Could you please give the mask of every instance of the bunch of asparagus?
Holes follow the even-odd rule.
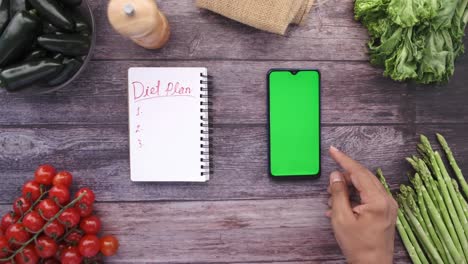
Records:
[[[439,152],[434,151],[427,137],[421,134],[421,141],[418,145],[418,150],[420,157],[414,156],[407,159],[416,172],[409,175],[411,186],[401,185],[400,190],[396,197],[400,207],[396,226],[413,263],[468,263],[468,185],[458,165],[450,148],[442,135],[437,134],[438,140],[458,181],[450,177],[449,171],[446,167]],[[376,173],[387,190],[391,192],[380,169]]]

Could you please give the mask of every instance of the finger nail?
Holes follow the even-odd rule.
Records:
[[[330,146],[330,150],[334,152],[339,152],[339,150],[334,146]]]
[[[334,171],[336,172],[332,172],[330,176],[330,183],[332,184],[338,182],[342,182],[343,180],[341,173]]]

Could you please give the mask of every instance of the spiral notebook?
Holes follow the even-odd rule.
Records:
[[[206,68],[130,68],[128,74],[130,149],[130,172],[132,181],[141,182],[204,182],[209,180],[210,174],[210,134],[209,114],[211,104],[209,98],[209,79]]]

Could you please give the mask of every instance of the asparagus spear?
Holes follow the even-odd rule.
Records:
[[[460,232],[463,228],[458,217],[446,185],[441,173],[440,169],[434,156],[435,155],[431,155],[431,162],[435,172],[436,170],[436,177],[439,184],[440,191],[447,210],[446,223],[449,227],[452,226],[452,229],[449,230],[457,248],[460,252],[466,251],[468,254],[468,246],[466,242],[466,237],[464,234],[460,236]],[[451,224],[447,224],[448,221]]]
[[[440,208],[449,232],[458,251],[459,252],[463,252],[462,244],[458,236],[455,228],[462,230],[461,224],[456,213],[455,209],[446,185],[435,157],[434,151],[433,151],[429,141],[424,135],[421,135],[421,141],[425,148],[426,152],[430,158],[430,165],[436,177],[440,189],[442,200],[437,197],[439,200],[438,204]]]
[[[440,134],[437,134],[437,137],[440,144],[444,150],[449,161],[449,162],[453,169],[457,177],[463,191],[466,197],[468,198],[468,185],[463,175],[461,170],[458,165],[450,148],[444,137]],[[468,15],[468,11],[467,9],[467,13]]]
[[[435,157],[442,174],[442,176],[445,182],[455,209],[455,213],[452,217],[458,236],[462,246],[464,255],[466,260],[468,261],[468,241],[467,237],[468,233],[468,222],[466,216],[464,212],[457,194],[452,183],[452,181],[438,152],[435,152]],[[450,211],[450,205],[449,208]]]
[[[417,201],[425,224],[429,233],[429,235],[432,241],[445,263],[449,263],[449,259],[444,248],[444,247],[436,233],[429,216],[426,205],[425,206],[424,200],[421,189],[422,183],[420,176],[416,173],[413,179],[413,184],[416,190],[417,195],[418,197]]]
[[[427,191],[428,191],[429,195],[436,206],[438,205],[438,200],[437,202],[436,196],[434,192],[438,192],[438,191],[434,183],[434,180],[429,170],[426,170],[427,166],[426,168],[422,166],[420,168],[419,165],[418,166],[419,170],[418,171],[421,178],[426,187]],[[418,159],[417,162],[421,162],[425,163],[422,160]]]
[[[415,216],[411,210],[406,199],[402,195],[398,195],[398,199],[402,207],[405,214],[408,218],[408,220],[412,227],[417,237],[421,242],[424,248],[430,257],[433,263],[442,264],[444,263],[440,255],[435,247],[429,238],[426,234],[420,223]]]
[[[421,225],[427,235],[429,234],[426,223],[425,222],[421,214],[421,212],[416,202],[417,199],[415,191],[409,186],[401,185],[400,188],[400,192],[407,202],[409,207]]]
[[[418,153],[420,154],[422,158],[421,159],[427,163],[431,163],[429,161],[429,157],[425,151],[425,148],[423,144],[419,143],[417,146]]]
[[[406,248],[413,263],[418,264],[429,264],[429,263],[422,250],[419,244],[401,210],[402,209],[398,209],[398,215],[396,225],[401,238],[405,247]],[[377,171],[377,175],[386,190],[391,196],[392,194],[383,174],[380,168]]]
[[[454,248],[458,255],[458,256],[462,256],[457,252],[461,252],[461,247],[449,213],[443,199],[441,195],[438,187],[440,187],[437,181],[434,181],[432,188],[434,189],[434,193],[438,202],[440,212],[438,211],[433,202],[429,196],[426,188],[421,188],[426,205],[429,207],[428,203],[430,202],[433,206],[433,210],[442,218],[443,216],[443,221],[440,223],[444,226],[443,230],[440,225],[436,225],[439,231],[439,234],[442,233],[442,236],[447,235],[443,240],[447,245],[449,243],[448,240],[454,245]],[[420,166],[425,173],[429,173],[429,170],[425,163],[421,160],[419,163]],[[429,210],[432,222],[437,221],[436,216],[433,211]],[[449,248],[451,255],[455,259],[453,248]],[[427,195],[427,197],[424,196],[425,192]]]
[[[422,184],[421,189],[425,203],[430,214],[431,219],[437,228],[440,232],[439,233],[441,236],[443,241],[447,247],[449,251],[451,256],[456,263],[466,263],[466,262],[460,253],[455,245],[445,224],[440,213],[436,209],[434,204],[430,198],[426,189]]]
[[[416,263],[429,264],[429,262],[426,257],[419,244],[404,215],[400,209],[398,209],[397,230],[398,228],[399,233],[412,261],[416,264]],[[404,238],[406,234],[407,238]]]
[[[420,169],[417,161],[417,157],[416,159],[413,157],[409,158],[411,157],[407,157],[406,159],[414,169],[415,171],[419,171]]]
[[[466,200],[464,198],[459,189],[459,187],[457,181],[454,179],[452,179],[452,182],[455,190],[457,194],[457,196],[459,200],[463,210],[466,218],[468,219],[468,204]]]
[[[455,263],[454,259],[453,258],[450,254],[450,252],[449,252],[447,247],[446,244],[442,243],[443,248],[445,253],[448,258],[448,263]],[[440,237],[439,238],[440,240]]]

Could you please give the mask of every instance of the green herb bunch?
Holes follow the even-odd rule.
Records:
[[[384,75],[398,81],[413,80],[417,82],[426,84],[447,82],[454,73],[456,58],[464,52],[463,38],[465,29],[468,22],[468,0],[356,0],[354,10],[356,19],[362,22],[369,32],[370,36],[369,46],[370,60],[372,64],[385,67]]]

